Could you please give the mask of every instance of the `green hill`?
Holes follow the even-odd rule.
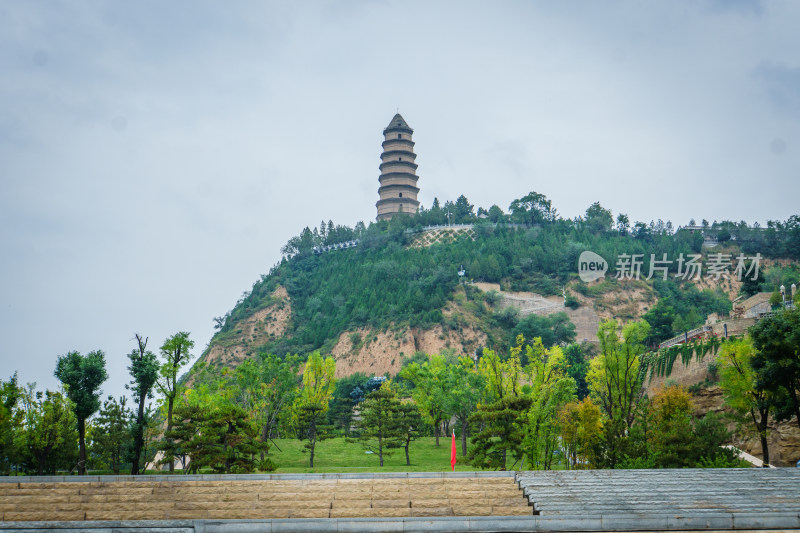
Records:
[[[511,202],[508,214],[497,206],[476,210],[463,195],[455,202],[439,203],[413,217],[406,216],[367,225],[359,222],[354,228],[322,222],[319,228],[305,229],[283,247],[284,259],[259,279],[225,316],[216,319],[218,330],[199,360],[213,366],[233,365],[260,352],[303,355],[317,349],[336,355],[340,375],[357,371],[379,374],[399,370],[402,359],[420,351],[450,350],[471,355],[485,346],[505,352],[517,334],[542,336],[555,343],[592,338],[580,329],[590,330],[593,316],[631,319],[645,316],[653,327],[652,344],[700,324],[710,312],[729,312],[733,297],[773,289],[797,272],[796,267],[776,264],[774,258],[800,259],[800,222],[796,216],[763,229],[732,222],[715,222],[697,230],[677,229],[669,222],[629,222],[625,214],[616,216],[596,203],[588,208],[584,217],[562,219],[544,196],[533,193]],[[694,283],[677,278],[680,255],[702,254],[706,266],[720,253],[728,259],[730,278],[706,279]],[[649,272],[651,255],[672,260],[666,282],[659,273],[651,280],[615,280],[618,256],[641,254],[643,278]],[[578,257],[587,249],[603,257],[610,267],[604,279],[587,284],[578,279]],[[738,282],[734,272],[738,254],[749,256],[762,255],[759,281]],[[449,223],[459,226],[431,228]]]

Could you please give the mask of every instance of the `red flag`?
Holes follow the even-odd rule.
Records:
[[[456,442],[454,430],[453,431],[452,439],[451,454],[451,459],[450,461],[452,470],[454,471],[457,459],[457,455]]]

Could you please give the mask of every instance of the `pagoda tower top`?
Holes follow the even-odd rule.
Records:
[[[419,207],[416,168],[416,155],[413,150],[414,143],[412,139],[413,131],[402,116],[398,112],[383,131],[384,138],[380,169],[381,173],[379,177],[380,186],[378,190],[380,200],[376,203],[377,211],[377,220],[388,220],[399,214],[415,215]]]

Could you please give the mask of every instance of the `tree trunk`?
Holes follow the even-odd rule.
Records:
[[[134,456],[132,462],[131,475],[139,475],[139,462],[142,452],[144,437],[144,410],[146,394],[146,391],[142,391],[140,396],[137,417],[136,428],[134,438]]]
[[[408,466],[410,466],[409,449],[409,441],[406,441],[406,443],[404,447],[405,448],[406,464]]]
[[[468,424],[467,419],[463,419],[462,426],[462,434],[461,438],[462,450],[462,456],[466,458],[467,452],[467,432]]]
[[[172,423],[173,405],[174,397],[169,397],[168,402],[168,412],[167,431],[170,432],[172,428]],[[170,451],[169,472],[174,474],[174,456]],[[168,442],[171,446],[172,442],[172,439],[168,437]]]
[[[434,422],[434,431],[436,442],[436,446],[438,447],[440,446],[439,437],[439,427],[441,420],[442,419],[436,419]]]
[[[379,434],[378,439],[379,463],[382,468],[384,464],[382,449],[382,435]]]
[[[267,442],[269,437],[268,433],[268,429],[267,425],[264,425],[261,432],[261,438],[262,442],[266,443]],[[264,460],[265,456],[265,450],[261,450],[260,457],[262,461]]]
[[[504,471],[506,470],[506,466],[507,450],[504,448],[502,451],[502,465],[501,470]]]
[[[78,423],[79,435],[79,466],[78,471],[79,475],[86,475],[86,458],[85,435],[85,419],[79,419]]]
[[[799,401],[794,387],[794,383],[790,381],[787,387],[788,390],[792,399],[793,404],[797,423],[800,428],[800,401]]]
[[[760,421],[757,425],[760,440],[762,448],[762,460],[764,469],[769,467],[769,452],[767,436],[768,409],[759,409]]]

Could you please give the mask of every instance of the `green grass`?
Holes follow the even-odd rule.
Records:
[[[406,466],[404,448],[392,449],[388,458],[384,453],[384,467],[380,468],[377,454],[367,454],[359,444],[345,442],[345,438],[334,438],[318,443],[315,452],[315,468],[309,468],[309,453],[303,453],[303,442],[296,439],[275,439],[275,445],[270,446],[270,457],[278,466],[276,473],[379,472],[389,472],[450,471],[451,438],[440,438],[440,445],[437,449],[434,437],[424,437],[411,443],[409,451],[411,466]],[[458,459],[456,466],[456,471],[473,471],[477,469],[466,462],[466,458],[461,455],[461,442],[457,440]]]

